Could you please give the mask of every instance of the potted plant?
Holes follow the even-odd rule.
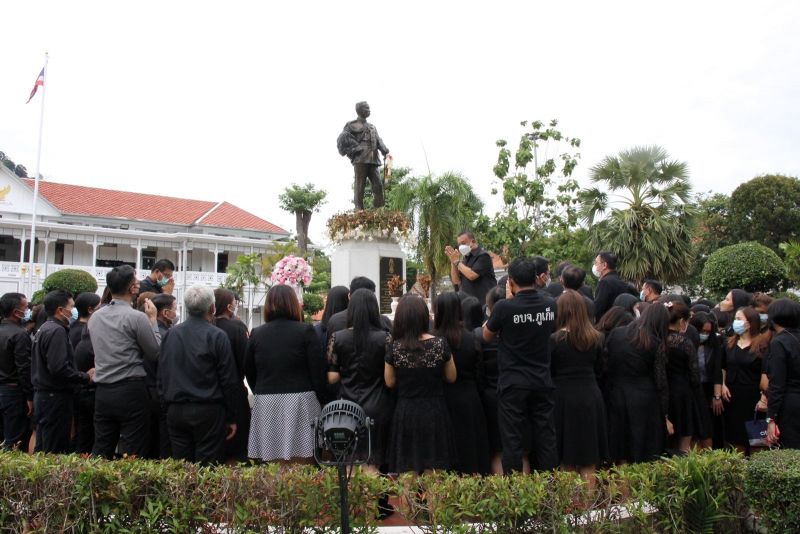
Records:
[[[393,275],[387,282],[387,288],[392,301],[391,304],[391,313],[394,314],[400,298],[402,295],[405,284],[405,280],[398,275]]]

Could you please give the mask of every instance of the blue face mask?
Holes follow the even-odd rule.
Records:
[[[77,309],[78,308],[73,307],[71,314],[71,317],[73,321],[77,321],[79,318],[79,313]]]
[[[761,324],[764,325],[768,322],[768,314],[759,314]]]
[[[700,342],[703,343],[707,342],[710,336],[708,334],[701,333],[699,336]]]
[[[23,319],[24,322],[28,322],[31,321],[32,317],[32,311],[31,309],[27,309],[24,314]]]
[[[162,279],[158,281],[158,285],[162,287],[168,284],[169,282],[169,277],[168,277],[164,275]]]
[[[644,290],[641,290],[639,296],[640,300],[644,302],[645,300],[645,294]]]
[[[742,335],[748,330],[745,326],[745,321],[743,320],[734,320],[733,323],[732,327],[734,332],[738,335]]]

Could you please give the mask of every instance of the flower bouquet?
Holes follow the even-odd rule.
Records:
[[[281,284],[299,287],[307,285],[311,282],[313,276],[312,269],[305,259],[293,255],[289,255],[281,259],[274,267],[270,279],[273,284]]]

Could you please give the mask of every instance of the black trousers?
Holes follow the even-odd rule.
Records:
[[[212,403],[183,403],[169,405],[167,412],[167,423],[172,449],[172,457],[206,465],[224,462],[225,457],[226,413],[224,405]]]
[[[37,391],[34,394],[34,411],[37,418],[35,451],[62,454],[70,452],[70,433],[73,415],[73,392]]]
[[[136,456],[140,458],[146,457],[149,445],[150,427],[149,394],[143,379],[131,379],[109,384],[96,384],[94,421],[95,433],[95,441],[92,454],[110,459],[113,458],[116,448],[121,455]]]
[[[383,182],[378,172],[379,166],[374,164],[364,164],[356,163],[354,166],[355,176],[354,199],[355,210],[363,210],[364,194],[367,177],[371,184],[373,196],[373,207],[378,208],[384,206],[384,187]]]
[[[80,388],[75,395],[75,416],[76,438],[75,449],[78,454],[91,453],[94,445],[94,422],[95,400],[95,388]]]
[[[166,414],[161,404],[157,389],[153,387],[148,387],[150,419],[150,438],[147,457],[151,459],[167,458],[171,457],[171,449],[166,420]]]
[[[526,450],[526,436],[532,435],[531,449],[532,457],[532,468],[543,470],[553,469],[558,466],[558,456],[556,446],[556,436],[554,420],[554,411],[555,403],[553,390],[533,390],[511,387],[498,391],[498,416],[502,447],[502,461],[504,472],[522,471],[522,463]]]
[[[21,389],[17,386],[2,384],[0,388],[0,428],[3,441],[3,448],[7,450],[16,449],[27,451],[27,447],[30,436],[30,420],[27,414],[27,401]]]

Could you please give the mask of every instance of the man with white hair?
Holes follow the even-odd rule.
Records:
[[[232,349],[228,338],[224,331],[211,324],[215,311],[215,298],[212,288],[196,285],[187,290],[184,297],[184,307],[188,318],[182,323],[169,329],[162,342],[158,376],[158,388],[160,396],[167,407],[167,426],[172,447],[173,458],[206,464],[219,463],[224,460],[225,441],[233,438],[236,432],[235,415],[235,401],[239,386]]]

